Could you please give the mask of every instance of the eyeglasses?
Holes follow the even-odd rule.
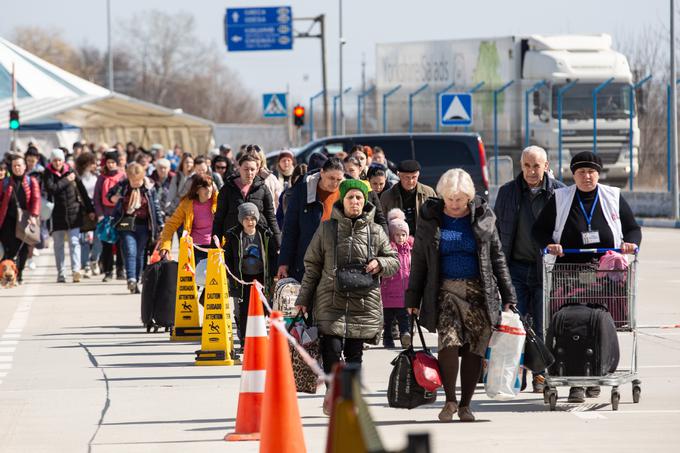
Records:
[[[227,166],[218,165],[214,167],[216,168],[214,169],[219,170],[226,170],[227,168]]]

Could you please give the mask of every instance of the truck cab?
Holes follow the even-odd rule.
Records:
[[[528,116],[530,129],[529,139],[531,143],[546,148],[555,176],[571,179],[569,164],[572,155],[585,150],[593,150],[593,92],[600,85],[609,81],[597,94],[597,152],[606,167],[601,176],[605,183],[624,185],[631,170],[636,174],[638,170],[639,131],[635,111],[634,98],[630,93],[633,77],[626,57],[612,49],[610,35],[596,35],[543,36],[538,34],[522,40],[522,76],[524,88],[545,81],[544,85],[534,92],[529,102]],[[575,85],[563,92],[561,111],[561,159],[559,141],[560,134],[558,92],[575,80]],[[633,139],[633,168],[631,169],[629,155],[629,142]],[[632,138],[629,133],[631,110],[633,114]]]

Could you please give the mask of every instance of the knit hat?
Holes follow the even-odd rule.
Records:
[[[406,217],[404,212],[399,208],[393,208],[388,212],[387,217],[387,222],[389,223],[393,221],[394,220],[400,220],[405,221]]]
[[[402,219],[396,218],[388,223],[389,233],[392,238],[396,233],[400,232],[404,232],[408,236],[410,233],[408,224]]]
[[[114,149],[107,151],[104,153],[104,157],[105,161],[108,160],[113,160],[117,162],[118,162],[119,154],[117,150]]]
[[[248,216],[254,217],[259,223],[260,214],[258,209],[256,205],[250,202],[246,202],[238,205],[238,219],[239,223],[242,223],[245,217]]]
[[[368,199],[368,187],[364,181],[356,179],[345,179],[340,185],[339,190],[340,194],[340,198],[342,201],[349,190],[355,189],[360,190],[364,196],[364,200],[367,201]]]
[[[404,173],[414,173],[420,171],[421,168],[419,163],[415,160],[404,160],[399,163],[398,167],[398,171]]]
[[[602,161],[600,157],[596,154],[590,151],[583,151],[573,156],[570,165],[571,173],[575,173],[577,169],[582,168],[590,168],[595,169],[598,173],[602,171],[603,167]]]
[[[51,151],[50,157],[50,161],[55,160],[65,160],[65,156],[64,151],[58,148],[56,148]]]
[[[277,162],[281,160],[281,159],[285,157],[289,157],[295,161],[295,157],[292,151],[288,150],[289,149],[283,149],[278,156],[277,161]]]

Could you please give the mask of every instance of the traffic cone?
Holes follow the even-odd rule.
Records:
[[[287,338],[275,327],[273,323],[283,323],[283,314],[278,311],[273,311],[271,317],[271,324],[267,357],[267,368],[263,406],[261,430],[260,453],[302,453],[306,452],[296,393],[296,389]]]
[[[260,426],[263,395],[265,387],[266,363],[268,343],[263,307],[258,293],[254,285],[251,286],[245,341],[239,400],[236,419],[235,432],[225,436],[225,441],[247,441],[260,439]]]

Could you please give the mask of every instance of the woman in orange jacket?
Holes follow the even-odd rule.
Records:
[[[182,226],[187,233],[191,235],[194,244],[204,247],[210,247],[212,241],[211,236],[214,217],[217,205],[217,193],[214,189],[212,180],[209,175],[196,175],[193,179],[188,193],[182,198],[177,208],[170,218],[166,220],[159,242],[160,256],[165,259],[171,248],[173,234]],[[194,249],[196,264],[207,257],[207,253],[200,250]]]

